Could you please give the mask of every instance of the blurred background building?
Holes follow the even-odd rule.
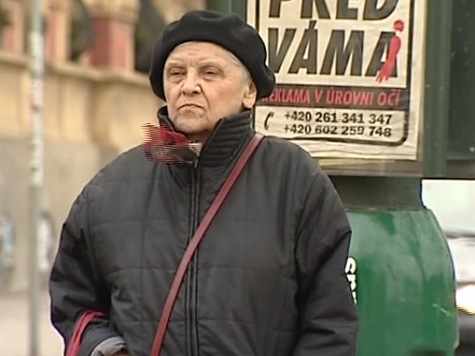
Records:
[[[61,225],[73,201],[83,186],[98,170],[119,153],[143,142],[142,124],[154,121],[159,102],[150,90],[146,73],[148,69],[152,47],[165,24],[177,18],[187,10],[205,8],[205,0],[44,0],[45,56],[46,62],[44,96],[45,178],[39,259],[39,268],[46,276],[49,270],[48,264],[55,251]],[[29,73],[28,41],[30,0],[0,0],[0,248],[0,276],[1,290],[18,291],[27,289],[28,241],[31,232],[29,210],[30,165],[32,128],[29,111],[31,87]]]

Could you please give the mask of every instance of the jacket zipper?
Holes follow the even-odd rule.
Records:
[[[189,326],[188,330],[189,340],[189,356],[198,356],[198,345],[197,322],[197,273],[198,251],[197,251],[189,268],[188,289],[187,297]],[[191,240],[197,228],[199,220],[199,206],[200,186],[199,165],[199,161],[197,158],[193,163],[192,174],[191,215],[191,227],[188,242]]]

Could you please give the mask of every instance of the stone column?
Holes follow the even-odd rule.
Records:
[[[71,13],[71,0],[49,0],[45,3],[46,7],[46,27],[45,52],[46,60],[54,62],[63,62],[68,60],[70,45]]]
[[[20,54],[24,52],[24,37],[25,25],[24,27],[25,17],[24,0],[3,0],[1,4],[8,14],[9,23],[10,24],[3,28],[2,35],[2,49],[11,53]]]
[[[115,70],[133,71],[134,67],[134,36],[135,24],[138,16],[139,4],[139,0],[85,0],[84,2],[91,14],[94,32],[94,43],[88,54],[90,64],[94,66]]]

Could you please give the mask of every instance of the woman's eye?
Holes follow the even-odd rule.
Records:
[[[179,76],[184,74],[184,72],[180,70],[170,70],[168,73],[169,76],[174,77]]]
[[[213,68],[209,68],[204,71],[204,74],[208,76],[215,76],[219,74],[219,71],[218,70]]]

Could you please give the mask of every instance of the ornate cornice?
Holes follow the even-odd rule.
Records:
[[[129,22],[135,22],[138,16],[139,6],[139,0],[82,0],[88,9],[91,13],[93,17],[105,17],[118,19]]]

